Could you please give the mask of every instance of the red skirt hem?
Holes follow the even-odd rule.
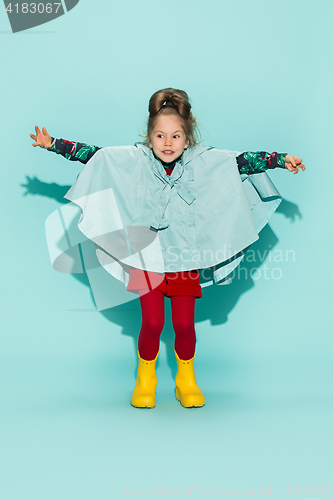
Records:
[[[145,294],[154,289],[161,291],[166,297],[179,296],[193,296],[196,298],[202,298],[202,291],[199,282],[200,278],[200,274],[198,270],[176,272],[163,274],[131,268],[130,271],[130,279],[126,289],[127,291],[141,295]]]

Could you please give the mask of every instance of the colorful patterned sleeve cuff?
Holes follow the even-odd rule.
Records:
[[[51,136],[51,145],[47,150],[60,154],[70,161],[79,161],[82,163],[87,163],[90,159],[100,148],[96,146],[91,145],[77,142],[69,141],[62,139],[56,139]]]
[[[54,148],[55,141],[56,139],[52,137],[51,138],[51,144],[49,148],[47,148],[47,150],[52,151],[54,151],[53,146]]]
[[[288,153],[284,153],[282,154],[278,154],[277,163],[278,164],[277,166],[281,168],[285,168],[285,159]]]
[[[241,174],[251,174],[255,173],[262,172],[268,169],[281,168],[285,168],[285,160],[287,153],[280,154],[276,152],[270,153],[262,151],[258,152],[245,152],[237,157],[238,169]]]

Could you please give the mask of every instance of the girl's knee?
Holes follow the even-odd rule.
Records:
[[[164,318],[160,318],[148,317],[142,321],[142,329],[144,329],[147,333],[151,334],[160,335],[164,327]]]
[[[195,330],[194,321],[190,318],[188,318],[184,317],[173,321],[173,325],[176,335],[191,335],[195,334]]]

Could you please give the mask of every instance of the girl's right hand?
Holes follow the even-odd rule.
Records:
[[[47,132],[45,127],[42,128],[42,133],[40,130],[37,125],[35,127],[36,135],[30,133],[30,137],[36,141],[36,142],[31,145],[35,147],[39,146],[42,148],[47,149],[51,146],[52,140],[51,142],[51,137]]]
[[[302,159],[299,157],[292,155],[287,154],[285,158],[285,166],[289,171],[295,173],[293,174],[297,174],[300,167],[304,172],[305,168],[305,167],[302,163]]]

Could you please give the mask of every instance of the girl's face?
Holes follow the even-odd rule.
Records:
[[[172,114],[168,115],[161,115],[156,119],[154,128],[151,133],[151,137],[148,138],[149,147],[152,148],[157,157],[166,162],[171,162],[181,155],[185,148],[189,147],[189,142],[186,138],[182,125],[182,122],[179,116]]]

